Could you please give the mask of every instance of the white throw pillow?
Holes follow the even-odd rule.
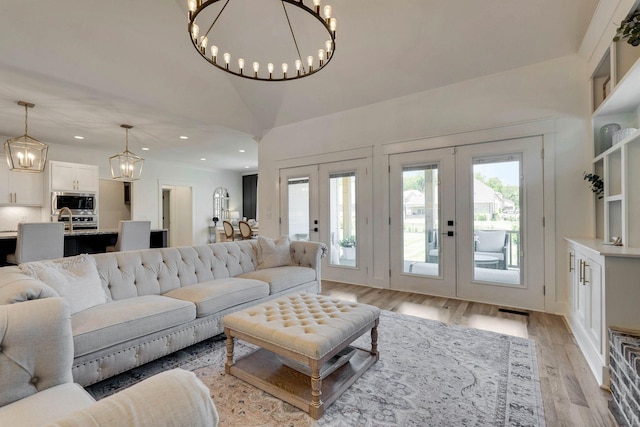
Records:
[[[100,304],[106,303],[108,299],[102,286],[95,260],[86,253],[78,256],[65,258],[55,261],[39,261],[20,264],[21,270],[26,274],[42,281],[54,289],[68,304],[72,314]]]
[[[291,264],[290,241],[288,236],[281,236],[279,239],[275,240],[262,236],[258,236],[257,243],[257,252],[258,270],[275,267],[292,265]]]

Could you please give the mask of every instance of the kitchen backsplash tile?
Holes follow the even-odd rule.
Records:
[[[0,231],[17,230],[17,226],[19,222],[42,222],[41,208],[37,207],[18,207],[11,206],[7,207],[0,207]]]

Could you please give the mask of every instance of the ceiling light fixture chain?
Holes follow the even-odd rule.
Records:
[[[25,132],[22,136],[9,139],[5,142],[4,146],[6,159],[10,170],[25,172],[34,172],[36,173],[43,172],[45,168],[48,149],[48,145],[28,135],[28,109],[35,107],[35,104],[23,101],[17,101],[18,105],[25,107]]]
[[[188,20],[188,32],[193,45],[200,55],[212,65],[228,73],[248,79],[264,81],[278,81],[291,80],[309,76],[323,69],[333,58],[335,51],[335,45],[337,21],[332,15],[332,9],[331,5],[325,5],[321,16],[320,0],[312,0],[314,8],[305,5],[304,0],[280,0],[283,8],[297,54],[297,58],[294,62],[295,73],[288,73],[289,65],[286,61],[282,63],[282,74],[274,75],[274,65],[271,61],[267,64],[268,76],[259,74],[260,64],[256,61],[252,62],[253,74],[245,72],[245,61],[242,57],[237,59],[237,67],[231,65],[232,55],[228,52],[223,53],[223,62],[218,60],[219,46],[212,43],[209,48],[209,34],[228,4],[230,0],[227,0],[210,25],[205,34],[200,35],[200,28],[196,21],[201,12],[222,0],[187,0]],[[299,8],[319,22],[327,33],[328,37],[323,46],[317,50],[317,59],[312,55],[306,56],[306,68],[303,63],[303,59],[298,42],[285,3]]]
[[[302,60],[302,58],[297,41],[296,39],[288,13],[286,9],[284,1],[281,1],[281,2],[284,12],[292,37],[298,56],[298,58],[302,67],[303,72],[306,74],[306,69]]]

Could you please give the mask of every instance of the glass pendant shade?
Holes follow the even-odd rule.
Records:
[[[38,173],[43,172],[45,167],[48,150],[48,145],[29,136],[27,130],[27,114],[28,108],[32,108],[36,105],[19,100],[18,104],[25,107],[25,135],[9,139],[4,144],[6,159],[10,170],[16,171]]]
[[[113,156],[109,159],[112,178],[116,180],[129,182],[137,180],[140,178],[142,171],[144,159],[128,150],[128,130],[132,128],[132,126],[124,124],[120,126],[126,129],[126,142],[125,151]]]

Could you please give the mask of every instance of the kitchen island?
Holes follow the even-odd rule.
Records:
[[[65,231],[64,248],[64,257],[78,255],[82,253],[102,253],[106,252],[106,247],[115,245],[118,233],[118,229],[90,229],[86,230],[81,230]],[[0,232],[0,265],[7,265],[6,260],[7,255],[15,252],[17,237],[17,231],[9,231],[7,232]],[[167,229],[158,229],[156,230],[151,230],[150,243],[151,248],[167,247]]]

